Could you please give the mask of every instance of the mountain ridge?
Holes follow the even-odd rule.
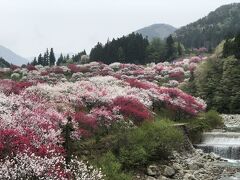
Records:
[[[11,50],[1,45],[0,46],[0,57],[1,57],[7,61],[8,62],[16,65],[20,65],[28,63],[28,60],[27,59],[22,57]]]
[[[153,40],[151,39],[156,38],[164,39],[174,32],[177,28],[176,28],[171,25],[163,23],[155,23],[157,24],[153,24],[149,26],[144,27],[136,31],[135,32],[135,33],[139,33],[143,35],[144,37],[148,37],[149,40]]]

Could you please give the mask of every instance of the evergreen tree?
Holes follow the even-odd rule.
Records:
[[[223,70],[222,83],[223,99],[224,107],[227,112],[234,113],[239,113],[232,107],[236,107],[236,105],[240,106],[240,101],[236,101],[238,100],[240,85],[239,81],[240,79],[240,61],[236,59],[230,57],[224,60]]]
[[[61,52],[59,59],[58,57],[57,64],[58,66],[62,64],[64,61],[64,59],[62,54]]]
[[[234,54],[237,59],[240,59],[240,32],[235,38],[234,43],[234,47],[235,45],[234,50]]]
[[[38,59],[38,64],[43,66],[43,59],[42,54],[39,54]]]
[[[238,59],[240,59],[240,33],[233,39],[235,40],[229,39],[227,39],[224,44],[222,56],[225,58],[229,57],[227,56],[231,56],[233,55]]]
[[[34,59],[31,64],[34,66],[38,64],[38,62],[35,56]]]
[[[182,56],[183,54],[183,49],[180,42],[177,43],[178,56]]]
[[[99,60],[107,64],[109,64],[118,60],[122,63],[127,63],[125,62],[132,63],[137,63],[144,64],[147,57],[147,53],[146,49],[149,44],[147,39],[145,38],[140,34],[138,34],[132,33],[132,34],[117,39],[113,39],[112,41],[107,40],[109,41],[104,45],[100,43],[99,43],[91,50],[90,55],[90,59],[92,60],[99,61]]]
[[[49,61],[49,53],[48,48],[44,54],[43,61],[43,66],[48,66],[50,64]]]
[[[202,64],[197,70],[194,77],[195,85],[196,85],[197,95],[198,96],[204,99],[208,105],[208,108],[216,108],[220,109],[221,107],[217,106],[221,100],[221,99],[218,98],[223,95],[217,96],[220,89],[218,89],[220,85],[221,87],[222,67],[222,62],[221,60],[213,59],[209,59],[209,60]]]
[[[99,60],[104,61],[104,49],[102,44],[98,42],[96,46],[91,50],[90,55],[90,59],[93,60]]]
[[[53,48],[51,48],[49,56],[49,62],[50,66],[51,66],[55,65],[56,59],[54,53]]]
[[[66,61],[70,59],[70,55],[68,53],[65,58]]]
[[[240,77],[240,61],[232,56],[224,59],[210,59],[204,63],[200,65],[196,72],[196,76],[194,76],[194,80],[196,85],[197,95],[204,99],[207,103],[209,109],[213,108],[217,110],[222,113],[240,113],[240,85],[239,81]]]
[[[227,57],[230,55],[231,55],[232,51],[231,46],[231,40],[230,39],[226,39],[225,43],[224,43],[222,56],[226,58]]]
[[[81,60],[81,57],[84,55],[86,55],[86,51],[85,50],[81,52],[79,52],[79,53],[72,56],[73,63],[74,62],[78,62],[78,64]]]
[[[163,62],[165,58],[165,43],[159,38],[154,38],[149,45],[147,49],[147,55],[148,53],[147,58],[148,62],[153,62],[157,63],[159,62]]]
[[[166,59],[171,61],[172,60],[176,57],[175,55],[175,51],[174,40],[171,34],[167,39],[166,42]]]
[[[120,62],[124,62],[125,61],[125,57],[124,52],[122,47],[119,47],[117,53],[119,63]]]
[[[71,134],[74,130],[72,122],[72,117],[68,116],[70,117],[67,117],[67,121],[66,125],[62,126],[62,135],[64,139],[64,140],[63,144],[62,144],[66,153],[65,156],[65,161],[68,166],[71,161],[72,155],[74,147],[73,147],[74,145],[73,140],[71,138]]]

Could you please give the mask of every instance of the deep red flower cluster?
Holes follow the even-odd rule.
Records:
[[[171,72],[169,75],[170,78],[175,79],[178,81],[183,81],[184,79],[184,72],[180,71],[176,72]]]
[[[75,64],[70,64],[67,66],[73,74],[74,73],[80,72],[80,68]]]
[[[30,148],[30,140],[28,135],[28,137],[21,134],[18,130],[14,129],[8,129],[4,130],[0,130],[0,157],[3,158],[7,156],[14,155],[15,155],[20,152],[22,152]]]
[[[39,74],[42,76],[46,76],[49,75],[49,72],[47,71],[43,71]]]
[[[11,64],[10,67],[11,70],[13,71],[21,67],[19,67],[19,66]]]
[[[38,70],[35,68],[36,67],[30,64],[26,66],[27,70],[29,71]]]
[[[114,106],[118,106],[120,108],[120,112],[126,117],[124,118],[128,118],[133,120],[135,124],[139,124],[143,122],[145,120],[150,120],[152,119],[152,115],[150,111],[141,103],[136,99],[135,98],[123,97],[118,97],[112,101]]]
[[[58,66],[48,69],[48,71],[46,72],[58,74],[63,74],[64,72],[64,71],[61,67]]]
[[[97,127],[97,122],[96,118],[95,118],[89,114],[87,114],[83,112],[76,112],[74,115],[74,120],[78,123],[78,127],[77,131],[80,131],[81,136],[86,137],[90,137],[88,136],[94,135],[92,134],[96,131]]]
[[[129,83],[130,86],[133,87],[144,89],[147,89],[156,88],[157,86],[151,83],[147,82],[139,81],[138,79],[134,78],[127,78],[124,80],[128,83]]]

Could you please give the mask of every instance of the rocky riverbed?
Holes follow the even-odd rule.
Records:
[[[223,178],[234,176],[238,172],[240,172],[240,167],[226,167],[221,165],[227,161],[222,159],[213,153],[205,153],[201,150],[194,150],[194,153],[182,153],[174,152],[170,160],[166,165],[160,164],[155,164],[149,165],[146,169],[144,174],[137,174],[135,177],[136,180],[168,180],[172,179],[185,180],[217,180]]]
[[[152,164],[147,167],[144,171],[140,173],[135,175],[135,180],[169,180],[173,179],[182,180],[240,180],[240,160],[232,160],[228,161],[213,153],[204,153],[202,150],[191,147],[192,150],[179,153],[174,151],[169,161],[165,162],[161,162],[161,164]],[[225,128],[221,130],[214,130],[211,132],[219,132],[226,133],[229,131],[235,132],[239,132],[240,128],[240,115],[220,115],[223,117]]]
[[[225,126],[228,128],[240,127],[240,114],[224,114],[220,115],[222,116]]]

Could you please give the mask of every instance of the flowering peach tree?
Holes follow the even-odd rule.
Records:
[[[84,162],[77,160],[77,158],[72,158],[70,163],[66,164],[64,158],[66,154],[63,144],[62,128],[67,122],[67,117],[71,116],[73,129],[71,133],[71,139],[75,140],[79,140],[90,137],[98,133],[102,129],[109,130],[114,125],[118,123],[124,124],[126,128],[140,125],[145,121],[153,121],[156,109],[166,108],[172,111],[180,111],[185,114],[191,116],[195,116],[200,112],[205,110],[206,106],[205,102],[198,98],[188,95],[176,87],[188,78],[191,71],[194,71],[195,67],[206,59],[199,57],[194,57],[170,63],[150,64],[146,66],[131,64],[114,63],[109,65],[97,62],[93,62],[83,65],[75,65],[51,67],[34,66],[30,65],[25,68],[21,68],[16,66],[12,66],[8,69],[0,69],[0,73],[5,77],[10,74],[17,73],[19,78],[14,80],[8,79],[0,79],[0,179],[31,179],[35,178],[42,179],[101,179],[104,177],[101,172]]]

